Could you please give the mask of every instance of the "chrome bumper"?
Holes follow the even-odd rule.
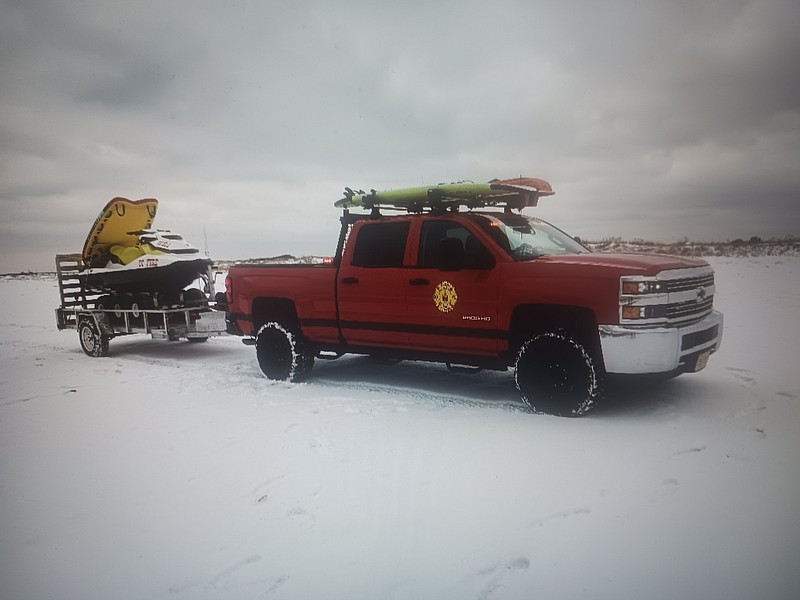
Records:
[[[640,328],[616,325],[599,325],[599,332],[606,372],[611,373],[636,374],[669,372],[681,368],[696,370],[695,363],[700,369],[705,364],[704,359],[698,363],[698,356],[715,352],[720,347],[723,327],[723,316],[719,311],[714,311],[700,321],[687,325],[674,327]]]

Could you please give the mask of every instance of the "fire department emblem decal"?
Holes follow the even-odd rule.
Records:
[[[434,303],[438,310],[444,313],[447,313],[453,310],[458,300],[458,296],[455,288],[449,281],[442,281],[436,288],[433,295]]]

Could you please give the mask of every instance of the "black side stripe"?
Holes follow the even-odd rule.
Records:
[[[400,323],[352,321],[341,321],[341,329],[349,329],[367,331],[378,331],[449,336],[456,337],[466,337],[486,339],[506,339],[508,331],[489,329],[481,329],[465,327],[437,326]],[[321,326],[336,327],[335,321],[322,319],[302,319],[300,322],[301,326]]]
[[[399,332],[403,333],[436,335],[456,337],[488,339],[506,339],[509,332],[505,330],[483,329],[464,327],[440,326],[383,322],[345,321],[340,323],[342,329],[369,331]],[[336,328],[340,325],[334,319],[312,318],[308,319],[300,319],[300,326],[305,327],[325,327]],[[228,318],[252,322],[252,316],[241,313],[228,313]]]

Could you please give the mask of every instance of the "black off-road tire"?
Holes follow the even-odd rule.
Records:
[[[269,322],[261,327],[256,338],[256,349],[259,366],[267,378],[274,380],[296,382],[305,381],[309,376],[314,364],[314,354],[310,352],[304,338],[301,333],[278,322]]]
[[[85,354],[91,357],[103,357],[108,355],[109,347],[109,337],[105,334],[98,332],[97,327],[92,321],[84,320],[78,325],[78,334],[81,347]]]
[[[522,345],[517,356],[515,368],[515,382],[523,400],[534,412],[569,417],[580,417],[593,408],[602,395],[603,379],[602,369],[581,342],[565,333],[547,332],[536,335]]]

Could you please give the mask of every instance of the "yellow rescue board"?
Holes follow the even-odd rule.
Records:
[[[128,246],[134,246],[138,244],[138,237],[129,233],[150,228],[156,215],[158,202],[156,199],[130,200],[118,197],[110,201],[101,212],[91,229],[86,239],[82,253],[84,262],[87,266],[91,266],[95,258],[108,254],[111,245]]]

